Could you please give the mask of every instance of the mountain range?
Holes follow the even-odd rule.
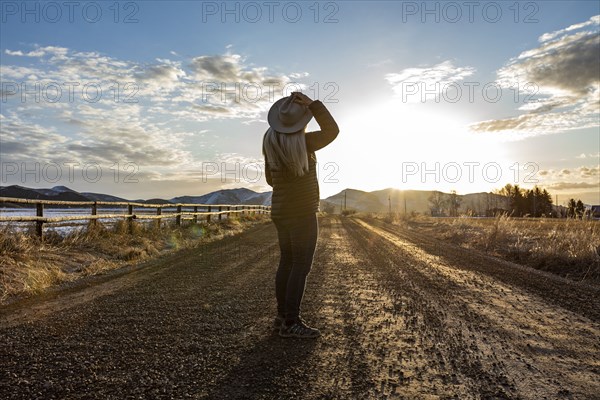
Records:
[[[0,186],[0,197],[7,197],[31,199],[63,201],[94,201],[117,202],[132,202],[152,204],[183,203],[212,204],[249,204],[270,205],[272,192],[258,193],[246,188],[224,189],[199,196],[181,196],[170,199],[161,199],[157,198],[145,200],[141,199],[130,200],[119,197],[106,194],[89,192],[78,192],[65,186],[57,186],[50,188],[29,188],[17,185]]]
[[[152,204],[183,203],[194,204],[250,204],[271,205],[272,191],[259,193],[246,188],[224,189],[197,196],[180,196],[169,199],[154,198],[146,200],[140,199],[130,200],[106,194],[89,192],[78,192],[64,186],[39,189],[14,185],[10,186],[0,186],[0,197],[8,197],[63,201],[83,201],[134,202]],[[321,200],[321,210],[329,212],[338,213],[344,209],[349,209],[362,212],[415,212],[429,214],[432,206],[430,199],[433,195],[438,196],[442,201],[449,199],[450,194],[433,191],[411,190],[402,190],[389,188],[370,192],[354,189],[346,189],[336,194]],[[473,193],[462,195],[457,195],[460,205],[457,212],[462,213],[470,211],[476,215],[485,215],[489,210],[500,209],[508,209],[508,199],[501,195],[490,193]],[[10,206],[5,202],[3,206]]]

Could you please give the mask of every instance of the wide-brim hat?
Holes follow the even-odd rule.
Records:
[[[269,110],[267,119],[271,128],[280,133],[294,133],[303,129],[313,117],[313,115],[309,108],[294,101],[295,96],[292,95],[284,97],[276,101]]]

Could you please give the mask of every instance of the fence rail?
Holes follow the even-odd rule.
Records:
[[[155,220],[159,227],[162,219],[176,218],[176,225],[181,225],[182,219],[190,219],[197,223],[199,217],[206,217],[207,222],[211,222],[211,216],[216,216],[220,221],[223,215],[228,217],[232,214],[269,214],[271,206],[257,205],[206,204],[186,203],[153,204],[130,202],[82,201],[57,201],[0,197],[0,203],[32,204],[36,206],[36,216],[0,216],[0,222],[36,222],[36,234],[42,238],[44,224],[60,222],[89,220],[93,223],[101,219],[127,219],[129,231],[133,233],[133,220]],[[91,215],[80,215],[53,217],[44,216],[44,205],[65,206],[89,206],[91,210]],[[127,214],[98,214],[98,206],[127,207]],[[135,208],[151,208],[156,209],[156,216],[144,213],[134,214]],[[178,211],[163,214],[162,210],[166,208],[174,208]],[[193,208],[193,211],[183,211],[184,208]],[[199,208],[206,209],[206,211],[198,211]]]

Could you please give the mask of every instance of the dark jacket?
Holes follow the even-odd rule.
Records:
[[[309,172],[300,177],[294,176],[282,166],[277,166],[265,158],[265,170],[267,183],[273,187],[271,218],[279,218],[303,216],[318,212],[320,195],[317,177],[315,152],[331,143],[337,136],[339,132],[337,124],[323,103],[316,99],[310,104],[309,108],[320,127],[320,131],[309,132],[305,134],[308,156]]]

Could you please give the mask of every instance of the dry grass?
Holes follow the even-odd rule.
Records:
[[[576,280],[589,280],[600,281],[600,221],[568,219],[535,219],[513,218],[504,215],[493,218],[435,218],[423,216],[414,216],[404,217],[386,214],[378,217],[390,223],[398,225],[408,224],[437,238],[455,243],[466,248],[478,249],[505,259]]]
[[[427,218],[416,212],[407,213],[409,214],[398,212],[386,213],[361,212],[356,214],[357,217],[373,218],[380,219],[388,223],[398,225],[405,225],[412,222],[417,222],[422,221]]]
[[[87,276],[100,274],[106,271],[142,261],[171,251],[198,246],[205,243],[238,233],[252,225],[266,221],[269,216],[261,215],[234,216],[220,223],[216,222],[193,224],[189,222],[182,227],[164,223],[159,230],[154,224],[134,224],[133,234],[128,234],[128,227],[125,221],[121,221],[110,227],[99,223],[75,230],[65,236],[46,228],[43,242],[31,232],[20,231],[8,226],[0,229],[0,304],[6,303],[15,299],[42,292],[51,287]]]

